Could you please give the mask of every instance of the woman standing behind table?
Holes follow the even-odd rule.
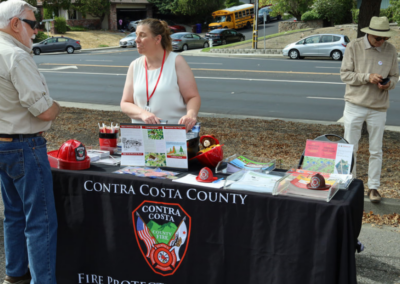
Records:
[[[166,22],[155,19],[145,19],[138,24],[136,31],[137,36],[136,40],[137,50],[143,56],[135,60],[130,64],[120,105],[123,112],[131,118],[133,123],[160,124],[160,119],[167,120],[171,124],[184,124],[188,131],[195,125],[201,102],[194,76],[189,66],[182,56],[172,52],[172,48],[170,34],[170,30]]]

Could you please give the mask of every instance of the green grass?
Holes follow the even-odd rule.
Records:
[[[68,30],[71,31],[86,31],[87,29],[82,26],[68,26]]]
[[[301,29],[284,32],[274,34],[265,36],[265,39],[268,39],[273,38],[279,36],[286,35],[294,33],[296,33],[304,31],[309,30],[309,28],[305,29]],[[247,43],[251,43],[252,41],[252,39],[248,39],[250,40],[247,40],[230,44],[225,45],[221,45],[213,47],[212,48],[213,49],[218,49],[230,47],[240,45]],[[209,48],[202,49],[202,52],[209,52],[211,48],[209,46]],[[264,35],[263,37],[259,37],[258,40],[259,42],[263,40],[264,40]],[[259,33],[261,30],[262,29],[259,29]]]
[[[97,47],[110,47],[107,45],[101,44]]]

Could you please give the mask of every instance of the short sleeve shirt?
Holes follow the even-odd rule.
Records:
[[[51,122],[39,119],[37,116],[49,109],[52,105],[53,101],[49,94],[49,91],[44,77],[39,71],[36,64],[33,59],[32,51],[9,34],[0,31],[0,130],[0,134],[31,134],[47,130],[51,127]]]

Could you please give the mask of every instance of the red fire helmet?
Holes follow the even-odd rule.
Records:
[[[48,157],[51,167],[63,169],[75,170],[79,170],[86,169],[90,167],[90,157],[87,156],[86,148],[80,141],[71,139],[63,143],[59,150],[53,151],[48,152]]]
[[[200,162],[203,166],[212,167],[216,167],[219,162],[223,160],[223,153],[222,146],[224,145],[215,145],[210,147],[213,149],[202,153],[196,156],[196,157]]]

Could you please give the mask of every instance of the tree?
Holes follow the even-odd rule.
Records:
[[[188,15],[192,16],[197,15],[201,17],[209,17],[212,13],[213,12],[219,10],[224,7],[225,1],[225,0],[178,0],[177,11],[178,12],[184,15]]]
[[[353,0],[315,0],[314,7],[315,11],[325,19],[329,21],[332,25],[336,24],[340,24],[351,21],[351,9],[353,8],[354,2]]]
[[[239,5],[239,0],[226,0],[225,4],[227,8],[228,8]]]
[[[271,4],[273,4],[272,8],[272,12],[274,12],[270,15],[275,16],[276,14],[280,14],[282,15],[286,12],[300,20],[303,13],[310,10],[314,2],[314,0],[271,0]]]
[[[178,0],[149,0],[147,1],[157,7],[158,11],[162,14],[174,14],[178,12]]]
[[[400,23],[400,0],[390,0],[390,5],[391,5],[388,9],[392,10],[393,16],[392,18],[394,22]]]
[[[357,37],[361,37],[365,35],[365,33],[361,32],[361,29],[369,26],[371,18],[374,16],[378,16],[379,18],[381,2],[383,0],[363,0],[361,4],[359,13],[358,30]]]
[[[85,18],[87,14],[93,17],[99,18],[100,19],[100,23],[102,23],[106,15],[109,13],[110,9],[110,0],[76,0],[74,6],[73,4],[74,9],[82,13],[82,14]]]
[[[43,5],[43,8],[47,9],[50,13],[56,15],[54,16],[58,16],[58,11],[61,9],[68,10],[71,6],[71,0],[44,0],[42,1]]]

